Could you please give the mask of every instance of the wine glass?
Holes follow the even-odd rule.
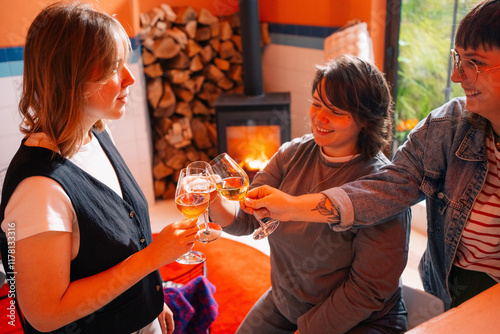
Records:
[[[175,201],[177,209],[187,218],[197,218],[207,209],[210,197],[208,191],[209,186],[207,182],[195,176],[186,175],[186,169],[181,169],[177,184],[175,196]],[[200,252],[191,249],[176,260],[178,263],[185,264],[197,264],[203,262],[206,258],[204,254]]]
[[[204,243],[208,243],[217,239],[221,236],[222,228],[217,224],[210,221],[208,213],[210,203],[214,201],[217,197],[216,184],[216,180],[218,176],[213,173],[212,169],[208,163],[204,161],[196,161],[189,164],[186,168],[186,175],[195,176],[208,183],[208,188],[204,186],[200,191],[208,191],[210,198],[207,210],[203,213],[204,223],[199,225],[201,228],[198,241]]]
[[[239,201],[245,198],[249,187],[249,179],[247,173],[226,153],[222,153],[213,159],[210,164],[214,173],[220,176],[220,180],[216,181],[216,189],[221,195],[229,200],[235,201]],[[253,237],[256,241],[262,239],[270,235],[276,229],[279,224],[278,220],[266,217],[261,220],[255,213],[254,216],[261,226],[254,232]]]

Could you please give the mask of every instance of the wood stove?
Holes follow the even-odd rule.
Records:
[[[250,179],[259,170],[263,168],[270,158],[284,142],[289,141],[291,136],[290,129],[290,93],[269,93],[264,95],[252,96],[241,94],[222,94],[215,103],[217,131],[218,149],[219,153],[226,152],[248,172]]]
[[[240,11],[240,23],[242,47],[244,94],[220,94],[215,103],[216,121],[219,153],[226,152],[248,172],[250,179],[259,170],[263,168],[272,155],[277,151],[281,144],[291,139],[290,112],[290,92],[263,93],[260,38],[260,27],[257,0],[239,1]]]

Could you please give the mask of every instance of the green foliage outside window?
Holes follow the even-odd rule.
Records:
[[[449,64],[455,0],[402,0],[402,6],[399,45],[397,92],[396,105],[396,138],[400,143],[404,142],[409,131],[421,120],[427,116],[429,112],[446,102],[445,93],[449,77],[448,68]],[[477,1],[465,0],[458,0],[456,24],[458,24],[463,17]],[[459,85],[451,83],[452,91],[450,98],[463,95],[463,91]]]

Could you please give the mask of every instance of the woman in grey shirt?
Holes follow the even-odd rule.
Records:
[[[238,333],[396,333],[406,331],[406,311],[401,296],[400,276],[406,264],[409,221],[409,212],[405,211],[385,224],[365,229],[353,229],[339,233],[333,231],[329,225],[314,222],[294,221],[283,223],[268,237],[271,253],[271,274],[272,286],[253,307],[240,326]],[[393,111],[389,88],[382,74],[373,64],[353,56],[343,56],[323,66],[318,66],[312,87],[312,104],[309,111],[312,133],[284,144],[272,158],[266,168],[255,176],[251,187],[269,185],[291,195],[300,195],[319,191],[340,185],[376,171],[389,162],[381,151],[391,142]],[[253,216],[239,209],[235,212],[232,204],[219,197],[210,210],[211,217],[224,227],[224,231],[236,235],[251,234],[259,225]]]

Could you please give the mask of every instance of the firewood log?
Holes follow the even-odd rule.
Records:
[[[214,56],[214,52],[212,48],[208,43],[207,45],[203,47],[200,53],[201,59],[204,64],[207,64],[211,62]]]
[[[174,84],[179,84],[189,80],[191,71],[187,70],[183,70],[173,69],[166,72],[166,74],[170,82]]]
[[[201,75],[197,75],[193,77],[194,84],[195,82],[194,89],[195,93],[198,93],[200,90],[205,80],[205,76]]]
[[[210,27],[206,26],[204,27],[199,27],[197,30],[195,39],[197,42],[201,42],[209,40],[211,38],[211,34]]]
[[[215,102],[215,101],[222,91],[219,87],[217,87],[215,83],[211,82],[207,82],[203,83],[202,87],[199,93],[197,94],[198,98],[202,99],[202,100],[206,101],[209,106],[214,106]],[[223,75],[221,79],[225,77]]]
[[[192,56],[191,63],[189,69],[192,72],[197,72],[203,69],[204,67],[204,65],[199,54],[198,54],[193,57]]]
[[[219,38],[215,37],[216,38],[212,38],[209,42],[210,45],[215,52],[218,53],[220,52],[220,42]]]
[[[176,102],[176,98],[171,86],[167,81],[163,81],[163,94],[159,102],[157,107],[154,111],[153,115],[156,117],[170,117],[174,113],[175,109]]]
[[[158,77],[151,80],[149,80],[147,86],[147,97],[149,104],[153,107],[151,108],[156,109],[161,98],[163,94],[163,87],[162,78]]]
[[[158,7],[154,7],[151,11],[148,12],[149,18],[150,16],[150,21],[149,25],[151,26],[155,26],[156,25],[158,21],[164,21],[165,19],[165,12],[159,8]]]
[[[154,190],[155,198],[161,198],[165,192],[166,187],[166,183],[165,180],[159,180],[155,179],[154,182]]]
[[[142,50],[142,56],[143,64],[144,66],[148,66],[152,64],[157,61],[157,59],[148,49],[144,48]]]
[[[211,24],[210,27],[211,37],[219,39],[220,33],[220,24],[218,21],[217,23]]]
[[[144,67],[144,72],[148,77],[153,78],[160,77],[163,75],[163,71],[159,63],[154,63],[154,64],[147,66]]]
[[[219,56],[224,59],[226,59],[230,58],[234,55],[235,51],[233,42],[229,40],[228,41],[222,42],[220,46]]]
[[[220,70],[224,71],[228,71],[230,68],[230,62],[224,59],[220,58],[216,58],[214,59],[214,63]]]
[[[173,11],[172,7],[167,4],[160,4],[160,8],[165,12],[165,20],[172,23],[175,22],[176,22],[177,16],[177,14]]]
[[[187,118],[191,118],[193,117],[193,113],[191,109],[190,103],[182,101],[181,101],[177,103],[175,113],[183,116]]]
[[[239,52],[235,52],[231,58],[230,61],[231,64],[242,64],[243,62],[242,54]]]
[[[191,61],[187,55],[186,53],[181,51],[179,54],[172,58],[165,60],[162,61],[163,68],[168,70],[169,69],[180,69],[178,70],[188,69],[191,65]]]
[[[230,22],[224,21],[220,23],[220,39],[223,41],[231,40],[230,39],[233,33]]]
[[[199,100],[196,98],[190,103],[191,109],[194,115],[209,115],[210,113],[209,109]]]
[[[161,131],[161,136],[164,136],[168,131],[171,127],[173,122],[170,118],[159,118],[155,119],[155,126],[157,123],[160,133]]]
[[[234,86],[234,82],[230,79],[226,77],[223,77],[217,84],[217,86],[221,88],[226,91],[232,89]]]
[[[155,40],[153,53],[155,57],[160,58],[167,59],[172,58],[177,55],[178,55],[181,49],[180,45],[171,37],[167,36],[163,36]]]
[[[184,24],[188,23],[190,21],[197,20],[197,15],[198,15],[194,9],[192,7],[188,6],[183,6],[181,7],[174,7],[172,8],[175,13],[176,13],[177,17],[175,22],[177,23]]]
[[[212,144],[213,145],[217,145],[217,132],[215,123],[205,122],[207,129],[208,136]]]
[[[232,34],[231,40],[236,48],[239,52],[242,52],[242,47],[241,36]]]
[[[140,26],[143,28],[150,27],[151,25],[151,17],[146,13],[140,13],[139,18],[140,22]]]
[[[165,165],[175,170],[179,170],[183,168],[186,161],[186,159],[185,154],[181,151],[183,150],[175,150],[173,154],[165,161]]]
[[[228,77],[230,78],[237,83],[243,82],[242,81],[242,66],[238,64],[232,64],[231,67],[230,72],[229,70]]]
[[[189,38],[194,39],[195,39],[196,35],[197,27],[197,21],[194,21],[194,20],[185,24],[182,29],[185,31]]]
[[[187,54],[189,58],[191,58],[195,55],[201,52],[202,48],[201,47],[195,40],[191,39],[189,39],[187,44],[186,51]]]
[[[194,92],[190,90],[180,86],[174,86],[173,88],[174,94],[175,92],[176,97],[183,101],[188,102],[190,102],[194,97]]]
[[[167,36],[169,36],[173,38],[179,45],[182,51],[186,48],[188,40],[187,34],[183,31],[177,27],[173,27],[173,28],[167,30],[166,32]]]
[[[191,127],[193,135],[192,139],[194,144],[197,148],[202,150],[208,148],[212,146],[210,140],[207,140],[208,136],[208,132],[207,128],[203,122],[200,118],[193,118],[191,121]]]
[[[190,162],[196,161],[200,161],[201,155],[200,156],[200,151],[191,145],[185,148],[185,152],[187,160]],[[205,161],[207,161],[206,159]]]
[[[213,15],[207,10],[203,8],[202,8],[198,16],[198,21],[200,24],[209,25],[216,23],[219,21],[218,18]]]
[[[176,188],[176,184],[175,184],[171,182],[167,184],[166,187],[165,191],[162,196],[163,199],[174,199],[175,197]]]
[[[172,168],[168,167],[161,161],[160,162],[154,165],[153,168],[153,177],[158,180],[160,180],[168,176],[173,174],[174,170]]]
[[[157,38],[164,35],[167,31],[168,27],[167,23],[162,21],[160,21],[152,28],[151,33],[155,38]]]

